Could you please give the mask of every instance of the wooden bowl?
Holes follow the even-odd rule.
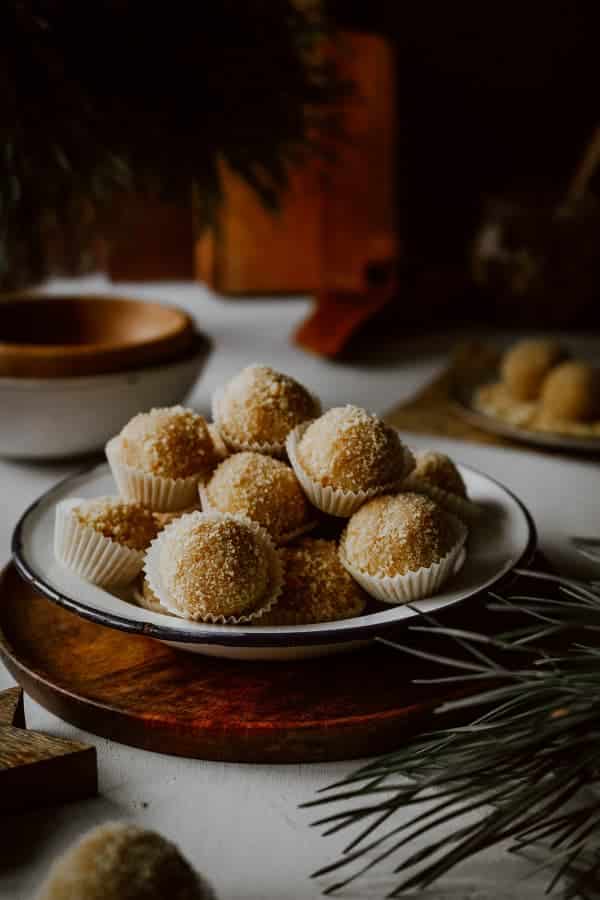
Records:
[[[129,371],[174,359],[189,350],[194,340],[194,327],[191,318],[180,309],[151,302],[91,295],[87,296],[12,295],[0,299],[0,376],[16,378],[61,378],[75,376],[86,376]]]

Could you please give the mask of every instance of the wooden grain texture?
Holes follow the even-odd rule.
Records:
[[[0,653],[9,671],[33,698],[59,716],[87,730],[121,742],[161,752],[201,758],[246,762],[295,762],[353,758],[391,750],[428,721],[431,710],[441,699],[439,688],[411,683],[416,676],[431,675],[432,667],[379,644],[360,652],[293,662],[252,662],[216,659],[177,651],[150,639],[91,624],[34,593],[31,587],[22,582],[11,564],[0,580]],[[411,641],[411,635],[404,630],[403,639]]]
[[[23,693],[21,688],[16,687],[0,693],[0,726],[14,726],[18,728],[25,728],[25,723],[23,697]]]
[[[22,689],[14,688],[0,694],[0,812],[30,809],[43,805],[91,796],[97,792],[97,768],[95,747],[81,743],[25,730]]]
[[[125,298],[94,296],[47,296],[31,294],[11,294],[0,297],[0,377],[55,378],[105,374],[134,369],[173,359],[189,350],[194,340],[194,325],[188,314],[177,308],[156,303]]]

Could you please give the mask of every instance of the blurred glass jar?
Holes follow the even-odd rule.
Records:
[[[580,328],[600,323],[600,203],[589,195],[568,207],[557,207],[556,199],[545,195],[522,193],[491,200],[487,205],[483,220],[472,245],[471,260],[471,274],[476,284],[482,291],[487,304],[486,319],[502,325],[548,328]]]

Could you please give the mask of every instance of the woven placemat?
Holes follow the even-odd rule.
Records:
[[[385,415],[386,422],[401,430],[461,439],[477,443],[511,446],[519,446],[516,442],[479,429],[468,422],[458,412],[453,400],[453,387],[457,381],[476,381],[480,373],[487,372],[498,363],[498,351],[488,345],[474,341],[467,341],[458,345],[453,354],[451,362],[447,370],[422,390],[410,401],[394,408]]]

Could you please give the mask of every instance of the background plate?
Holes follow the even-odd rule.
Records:
[[[474,402],[475,394],[479,387],[497,378],[491,377],[475,383],[455,385],[452,394],[452,399],[459,414],[471,424],[483,430],[524,443],[534,446],[590,453],[600,453],[600,437],[580,437],[550,432],[541,432],[515,426],[497,417],[486,414],[477,409]]]

